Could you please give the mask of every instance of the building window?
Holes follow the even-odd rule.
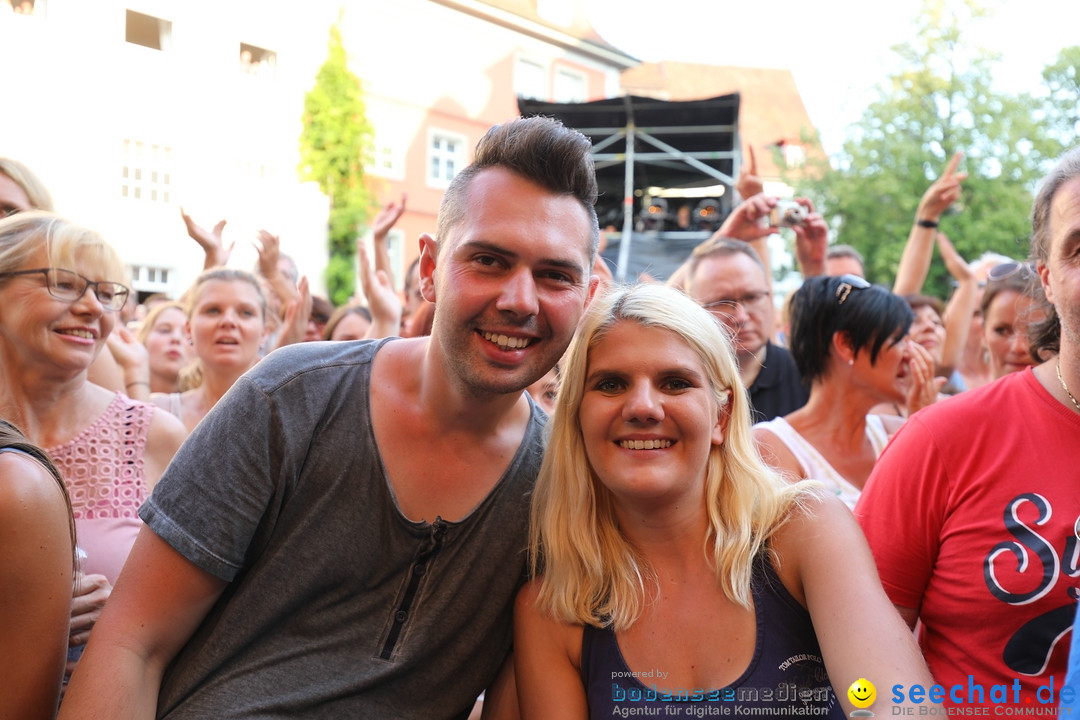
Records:
[[[171,22],[160,18],[136,12],[129,9],[126,13],[126,42],[161,51],[168,50],[171,44]]]
[[[444,188],[457,173],[466,163],[466,141],[464,136],[440,130],[432,130],[429,135],[429,163],[428,180],[431,185]]]
[[[124,139],[123,144],[123,157],[121,171],[121,195],[129,199],[154,202],[169,203],[171,187],[171,147],[129,139]]]
[[[514,79],[514,89],[517,96],[531,99],[548,100],[547,70],[544,65],[530,59],[520,57],[515,60]]]
[[[584,74],[565,68],[556,68],[554,83],[554,100],[561,103],[572,102],[584,102],[587,98],[587,79]]]
[[[244,43],[239,44],[239,61],[241,72],[246,75],[273,78],[276,74],[276,52]]]
[[[237,176],[245,180],[256,181],[270,179],[276,176],[276,167],[256,160],[244,159],[237,159],[235,163]]]
[[[385,178],[403,180],[405,173],[405,157],[404,149],[401,144],[387,137],[381,136],[376,132],[373,143],[373,156],[370,171],[374,174]]]
[[[132,289],[136,291],[140,297],[156,293],[169,293],[170,269],[159,267],[133,265],[130,267],[132,280]]]

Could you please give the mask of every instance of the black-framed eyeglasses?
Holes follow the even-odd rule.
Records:
[[[104,309],[108,311],[118,311],[123,307],[129,294],[129,288],[119,283],[108,281],[92,281],[70,270],[51,268],[38,268],[4,273],[0,273],[0,279],[39,273],[45,275],[48,292],[56,299],[72,303],[80,299],[89,287],[93,287],[95,296]]]
[[[835,294],[838,306],[842,306],[850,294],[854,290],[868,289],[872,285],[866,280],[859,276],[851,274],[845,274],[840,277],[840,283],[837,287]]]
[[[737,305],[741,305],[747,312],[751,308],[757,306],[761,301],[769,296],[769,292],[750,292],[737,298],[725,299],[720,299],[701,304],[704,309],[711,310],[718,310],[726,312],[733,312]]]

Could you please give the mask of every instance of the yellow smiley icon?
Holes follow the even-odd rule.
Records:
[[[872,683],[864,678],[860,678],[850,685],[847,693],[849,699],[854,706],[858,708],[868,708],[875,702],[876,696],[876,688]]]

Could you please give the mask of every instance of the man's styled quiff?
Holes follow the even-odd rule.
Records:
[[[592,227],[590,259],[594,258],[598,244],[599,233],[595,208],[598,192],[590,140],[578,131],[566,127],[556,119],[538,116],[517,119],[492,127],[477,144],[472,163],[455,176],[444,194],[437,219],[436,235],[440,248],[452,228],[461,221],[465,210],[468,187],[475,176],[486,168],[501,167],[511,171],[555,194],[570,195],[578,199],[589,214]]]

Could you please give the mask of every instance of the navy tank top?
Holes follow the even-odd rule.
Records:
[[[791,596],[777,575],[770,560],[764,556],[755,563],[752,581],[752,591],[756,621],[756,642],[753,656],[747,668],[737,680],[723,688],[673,688],[660,676],[664,668],[639,668],[634,672],[626,665],[613,629],[585,626],[582,644],[581,671],[586,690],[591,718],[609,718],[614,716],[705,717],[725,715],[782,715],[843,720],[845,716],[829,681],[809,613]]]

